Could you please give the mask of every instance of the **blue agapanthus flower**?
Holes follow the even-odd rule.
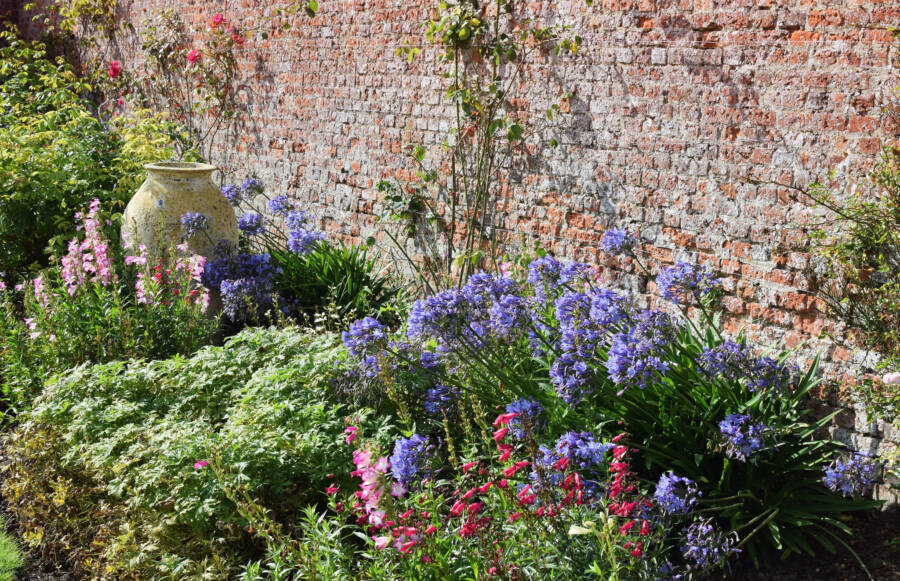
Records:
[[[205,214],[199,213],[186,213],[180,216],[180,221],[185,238],[190,238],[198,233],[209,229],[209,218]]]
[[[439,354],[433,352],[425,351],[420,354],[420,363],[421,367],[427,370],[434,370],[439,368],[441,364],[441,358]]]
[[[662,296],[673,303],[689,302],[690,298],[697,300],[709,293],[715,288],[721,286],[721,282],[710,269],[704,266],[696,266],[683,261],[678,261],[675,265],[664,268],[655,281]]]
[[[632,387],[643,388],[667,372],[669,365],[666,359],[665,348],[675,339],[676,329],[674,321],[666,314],[657,310],[648,310],[640,313],[635,319],[635,324],[626,331],[618,333],[613,337],[606,364],[610,379],[620,387],[620,393]]]
[[[698,360],[698,367],[709,377],[719,376],[729,380],[736,380],[746,376],[753,356],[749,348],[731,340],[727,340],[714,348],[704,348]]]
[[[692,570],[699,571],[705,571],[724,566],[729,558],[740,551],[736,547],[738,539],[736,532],[726,534],[716,528],[711,518],[699,519],[689,526],[683,538],[685,543],[681,546],[682,554]]]
[[[241,191],[244,196],[248,197],[252,195],[258,195],[264,191],[264,186],[263,182],[257,179],[253,178],[247,178],[241,185]]]
[[[517,439],[521,439],[525,437],[527,432],[536,438],[542,431],[545,426],[544,409],[539,402],[530,398],[522,398],[514,401],[508,404],[504,410],[508,413],[515,413],[519,415],[509,421],[508,425],[510,434]]]
[[[224,185],[221,189],[222,193],[229,202],[231,204],[235,206],[239,205],[242,200],[242,191],[238,186],[234,185]]]
[[[299,255],[305,255],[310,253],[314,250],[317,243],[326,239],[326,235],[315,227],[313,220],[311,215],[305,211],[288,211],[285,216],[285,225],[287,229],[287,246],[290,251]]]
[[[228,318],[233,321],[251,321],[263,314],[274,304],[274,289],[271,279],[260,277],[249,277],[245,278],[223,280],[219,286],[223,311]]]
[[[267,206],[270,213],[277,215],[285,215],[293,208],[293,203],[287,195],[279,195],[269,199]]]
[[[418,434],[414,434],[409,438],[401,438],[396,441],[393,449],[393,453],[389,459],[391,467],[391,472],[395,479],[407,486],[411,484],[416,476],[426,471],[428,454],[428,439]]]
[[[549,372],[550,378],[558,396],[569,405],[574,406],[590,396],[593,392],[592,382],[594,375],[592,368],[581,358],[571,352],[564,352],[554,360]]]
[[[605,231],[600,243],[601,248],[607,253],[615,255],[630,251],[637,243],[635,236],[624,229],[611,228]]]
[[[450,415],[459,398],[459,393],[457,389],[443,385],[438,384],[426,391],[423,402],[423,407],[428,414],[441,417],[444,414]]]
[[[849,457],[836,459],[824,469],[824,476],[823,481],[828,488],[835,492],[840,492],[844,497],[857,496],[863,496],[872,488],[877,472],[878,467],[877,463],[861,454],[857,453]]]
[[[765,448],[765,439],[771,430],[765,424],[752,422],[750,415],[730,414],[718,423],[720,432],[724,438],[726,455],[731,458],[744,461],[757,452]]]
[[[246,235],[251,236],[263,233],[265,230],[265,223],[264,218],[259,213],[243,213],[238,220],[238,228]]]
[[[537,258],[529,264],[527,282],[532,286],[535,296],[539,302],[543,302],[552,299],[560,283],[559,281],[562,264],[553,257],[547,256],[545,257]]]
[[[678,476],[671,471],[662,475],[659,480],[654,495],[658,505],[666,514],[677,515],[685,514],[691,511],[701,495],[697,485],[690,479]]]
[[[381,351],[384,347],[383,343],[387,337],[387,332],[384,326],[378,321],[372,317],[366,317],[350,324],[349,329],[342,332],[342,341],[351,356],[359,358],[363,358],[371,354],[372,350]]]

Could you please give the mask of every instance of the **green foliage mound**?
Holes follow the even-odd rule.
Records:
[[[60,58],[50,59],[44,44],[20,39],[14,31],[4,30],[0,32],[0,273],[9,280],[37,265],[46,264],[48,243],[57,252],[76,234],[72,214],[94,198],[119,209],[132,193],[143,162],[171,157],[172,151],[165,136],[172,126],[159,116],[139,114],[133,122],[118,122],[111,128],[95,115],[93,105],[87,98],[90,87],[78,77],[70,64]]]
[[[253,499],[279,521],[294,522],[304,505],[322,497],[327,475],[350,463],[350,451],[343,441],[343,410],[326,399],[329,379],[342,351],[337,336],[293,329],[277,331],[252,328],[234,337],[223,347],[206,348],[191,357],[152,362],[134,361],[79,367],[49,383],[5,443],[9,454],[2,492],[14,508],[27,543],[59,561],[67,560],[76,572],[93,578],[227,578],[259,552],[249,526],[232,501],[238,497]]]

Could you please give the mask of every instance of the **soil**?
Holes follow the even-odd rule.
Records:
[[[900,510],[892,510],[855,517],[846,523],[854,532],[847,542],[864,562],[871,576],[867,575],[854,556],[841,546],[833,556],[824,551],[815,557],[794,555],[778,563],[768,570],[755,571],[749,563],[738,563],[727,577],[730,581],[870,581],[900,581]]]

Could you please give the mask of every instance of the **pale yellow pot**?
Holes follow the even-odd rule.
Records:
[[[148,173],[147,178],[129,202],[123,216],[123,235],[125,240],[135,245],[144,244],[151,255],[159,255],[161,250],[186,241],[191,252],[209,257],[215,245],[222,240],[227,240],[236,246],[239,232],[235,211],[210,177],[216,166],[198,163],[168,161],[143,165]],[[206,215],[210,229],[197,233],[185,241],[181,224],[181,216],[187,213],[200,213]]]

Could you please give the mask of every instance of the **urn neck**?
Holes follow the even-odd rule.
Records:
[[[158,182],[175,183],[183,183],[187,181],[202,180],[211,180],[211,173],[217,169],[214,165],[200,163],[171,161],[150,163],[144,165],[150,179]]]

